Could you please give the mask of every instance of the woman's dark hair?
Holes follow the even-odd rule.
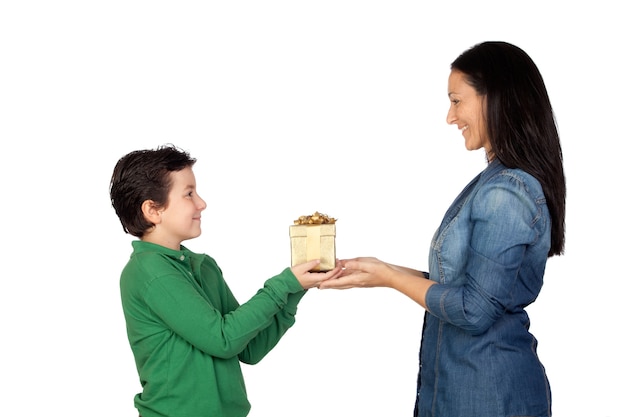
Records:
[[[476,45],[462,53],[451,65],[451,70],[457,70],[463,73],[467,82],[476,90],[477,94],[486,97],[487,108],[485,117],[489,139],[495,156],[507,167],[522,169],[535,177],[541,184],[546,198],[552,221],[551,234],[551,246],[548,256],[559,255],[564,252],[565,230],[565,207],[566,187],[562,161],[562,153],[557,126],[543,78],[534,62],[521,48],[505,42],[485,42]]]
[[[140,238],[155,224],[146,220],[142,211],[142,203],[147,200],[152,200],[157,207],[166,207],[171,184],[171,172],[179,171],[187,167],[192,167],[197,161],[186,152],[179,149],[172,145],[164,145],[153,150],[139,150],[131,152],[121,158],[117,163],[112,174],[109,191],[112,205],[122,225],[124,232]]]

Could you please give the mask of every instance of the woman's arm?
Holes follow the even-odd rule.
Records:
[[[322,282],[318,288],[325,289],[331,288],[338,289],[345,289],[357,287],[363,288],[376,287],[386,287],[394,289],[404,294],[426,309],[426,304],[425,300],[428,289],[437,283],[426,279],[424,273],[410,268],[389,264],[374,258],[369,257],[367,258],[357,258],[340,261],[344,269],[343,274],[338,278]]]

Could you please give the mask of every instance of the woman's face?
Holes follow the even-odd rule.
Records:
[[[460,130],[465,140],[465,145],[467,150],[476,150],[484,148],[489,160],[492,151],[490,142],[487,134],[485,118],[486,100],[484,96],[479,96],[474,88],[469,84],[466,81],[463,73],[457,70],[452,70],[449,77],[448,84],[448,94],[451,104],[447,116],[447,124],[456,124]]]

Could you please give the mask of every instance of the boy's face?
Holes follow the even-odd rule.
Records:
[[[159,210],[159,221],[153,231],[147,236],[147,240],[179,251],[181,242],[190,239],[197,237],[201,234],[201,213],[206,207],[205,201],[197,194],[195,176],[191,167],[170,173],[172,184],[166,208]]]

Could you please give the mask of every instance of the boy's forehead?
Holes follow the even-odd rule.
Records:
[[[196,185],[195,176],[191,167],[188,167],[178,171],[174,171],[170,172],[170,177],[172,181],[172,185],[177,188],[195,188]]]

